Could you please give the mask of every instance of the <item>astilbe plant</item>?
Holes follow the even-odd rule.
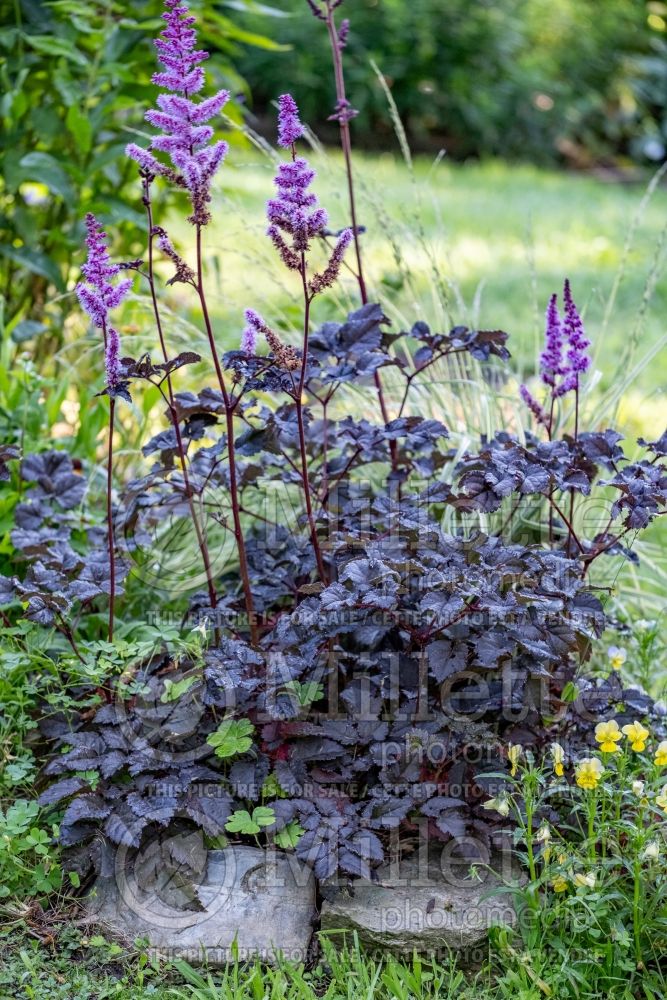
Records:
[[[45,732],[57,749],[45,772],[59,779],[41,794],[44,805],[66,807],[59,830],[73,869],[95,863],[99,828],[112,842],[138,847],[146,837],[184,824],[213,839],[224,834],[258,835],[294,850],[319,876],[372,874],[396,843],[409,844],[423,828],[438,843],[454,842],[469,856],[484,855],[495,839],[499,822],[484,805],[489,791],[478,776],[507,744],[536,746],[551,738],[547,721],[561,716],[561,728],[584,740],[562,697],[605,625],[605,612],[588,579],[597,558],[626,552],[627,537],[666,510],[665,437],[644,445],[650,457],[628,463],[614,431],[580,431],[554,438],[553,410],[565,392],[576,392],[588,365],[583,327],[566,284],[564,322],[551,300],[540,374],[550,393],[546,408],[522,391],[543,429],[520,440],[505,430],[458,457],[445,425],[410,413],[413,388],[440,362],[457,353],[483,365],[509,359],[505,333],[461,327],[440,334],[419,320],[409,331],[391,331],[380,307],[368,301],[355,211],[342,61],[347,26],[334,27],[334,0],[309,4],[331,34],[351,217],[330,246],[326,215],[313,193],[314,171],[294,147],[304,133],[295,100],[285,93],[279,100],[278,140],[290,157],[278,167],[275,196],[267,202],[268,236],[302,293],[303,320],[297,345],[249,307],[239,348],[219,357],[202,273],[202,236],[210,213],[211,181],[224,153],[205,124],[225,101],[192,101],[203,85],[202,58],[186,8],[168,0],[156,84],[168,90],[149,120],[163,131],[147,151],[129,150],[140,165],[149,230],[149,265],[132,264],[149,286],[163,361],[121,359],[110,398],[145,378],[163,391],[171,425],[146,444],[144,454],[160,456],[159,467],[124,488],[126,517],[139,519],[158,480],[160,509],[179,508],[203,483],[228,490],[239,565],[214,575],[202,544],[208,592],[190,595],[190,620],[200,622],[207,639],[200,656],[178,660],[166,649],[137,666],[135,699],[118,684],[114,701],[49,723]],[[175,393],[170,375],[198,355],[168,356],[153,261],[154,240],[196,298],[209,341],[218,387]],[[39,568],[55,497],[35,458],[24,460],[23,471],[38,506],[14,542],[32,563],[23,581],[6,581],[7,593],[45,585],[49,601],[73,600],[76,592],[67,572],[55,582]],[[153,217],[153,182],[157,176],[189,194],[196,260],[191,268]],[[338,278],[353,243],[361,305],[342,322],[312,323],[312,302]],[[575,529],[571,510],[600,486],[615,492],[607,527],[590,538]],[[550,509],[548,538],[513,539],[513,513],[526,498]],[[380,420],[344,414],[345,387],[375,385]],[[381,371],[391,365],[404,388],[391,407],[382,390]],[[611,687],[596,692],[597,706],[633,696]],[[277,495],[284,506],[258,508],[257,498]],[[174,733],[171,714],[174,690],[182,723]]]

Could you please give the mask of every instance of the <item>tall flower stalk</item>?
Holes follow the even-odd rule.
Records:
[[[546,313],[545,340],[543,351],[540,356],[539,369],[541,381],[548,389],[547,403],[541,406],[524,383],[520,387],[520,396],[539,422],[545,426],[550,438],[552,434],[556,401],[570,392],[575,391],[575,420],[574,437],[578,438],[580,377],[590,368],[590,358],[586,352],[591,343],[585,336],[583,323],[572,296],[570,282],[566,278],[563,291],[564,313],[562,318],[558,306],[558,296],[554,293],[550,298]]]
[[[546,313],[545,341],[539,364],[541,381],[548,389],[547,403],[543,406],[535,398],[525,384],[520,385],[520,396],[538,421],[544,426],[550,439],[553,431],[556,401],[570,392],[575,392],[574,440],[578,440],[579,426],[579,402],[580,378],[590,367],[590,358],[586,352],[591,342],[586,338],[582,320],[573,299],[569,280],[565,279],[563,291],[564,313],[562,318],[558,306],[558,296],[554,293],[550,298]],[[556,505],[552,495],[549,496],[549,541],[553,542],[553,516],[554,510],[560,515],[568,529],[568,549],[574,540],[578,544],[573,528],[574,512],[574,489],[570,489],[569,519]]]
[[[346,47],[350,24],[348,19],[344,19],[338,29],[335,19],[335,10],[342,4],[342,0],[306,0],[313,14],[326,24],[330,43],[334,73],[336,96],[336,107],[329,120],[338,121],[341,147],[343,154],[347,181],[348,201],[352,231],[355,249],[356,265],[355,272],[362,304],[368,304],[368,295],[363,270],[360,236],[357,216],[352,158],[350,122],[358,113],[347,98],[343,63],[343,53]],[[376,369],[374,376],[377,395],[383,421],[386,425],[390,420],[380,374]],[[396,467],[397,454],[395,441],[390,441],[392,467]]]
[[[202,230],[210,220],[211,184],[225,157],[228,147],[224,141],[213,141],[213,129],[207,123],[220,112],[229,98],[229,91],[221,90],[209,99],[193,100],[205,84],[205,75],[201,65],[209,54],[196,48],[197,37],[187,5],[174,0],[165,0],[165,29],[155,43],[164,70],[153,75],[153,82],[168,92],[157,95],[157,108],[146,113],[146,120],[160,131],[146,150],[132,143],[127,148],[128,155],[134,159],[147,177],[161,176],[185,190],[190,198],[191,210],[188,220],[196,229],[196,270],[192,280],[201,306],[205,329],[225,410],[230,496],[242,587],[252,641],[255,645],[258,637],[240,510],[234,434],[234,405],[223,374],[207,303],[203,275],[203,249]],[[170,162],[166,164],[159,154],[166,154]]]
[[[280,164],[275,178],[276,196],[267,202],[268,234],[287,269],[299,273],[304,305],[302,342],[300,360],[292,349],[283,345],[277,336],[253,310],[246,310],[247,327],[244,336],[244,343],[252,344],[253,332],[265,335],[279,367],[298,375],[292,382],[299,441],[301,468],[300,472],[310,534],[319,575],[323,582],[327,583],[327,575],[317,533],[308,469],[303,408],[303,400],[308,362],[308,351],[312,302],[316,296],[335,283],[341,268],[345,252],[354,238],[351,230],[345,229],[340,234],[324,270],[318,273],[309,272],[308,255],[312,240],[321,235],[328,222],[327,212],[320,206],[311,186],[316,174],[304,157],[297,156],[295,144],[304,133],[297,106],[291,95],[285,93],[279,98],[278,144],[291,151],[291,160]]]
[[[154,316],[164,363],[168,362],[168,354],[155,286],[154,261],[154,244],[156,237],[160,247],[176,266],[175,280],[194,284],[194,274],[175,251],[166,233],[153,225],[151,194],[151,176],[143,171],[144,193],[143,199],[146,210],[148,226],[148,279]],[[167,406],[175,435],[178,453],[183,479],[184,490],[203,563],[210,605],[214,610],[217,606],[217,596],[212,571],[209,551],[205,533],[196,510],[194,500],[194,491],[189,477],[188,464],[175,402],[171,377],[168,372],[166,377],[167,395]]]
[[[109,564],[109,599],[108,642],[113,641],[116,588],[116,576],[112,489],[113,485],[113,441],[116,395],[123,382],[123,372],[120,356],[120,341],[119,334],[109,321],[109,313],[120,304],[131,288],[132,280],[126,278],[116,283],[114,280],[122,269],[121,265],[111,263],[105,233],[94,215],[90,212],[86,217],[88,257],[81,271],[85,280],[77,284],[76,291],[81,305],[97,328],[101,329],[103,337],[106,384],[106,393],[110,399],[107,462],[106,503],[107,531]]]

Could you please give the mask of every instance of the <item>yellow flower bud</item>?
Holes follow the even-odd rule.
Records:
[[[508,759],[511,765],[511,769],[510,773],[513,778],[516,775],[518,763],[522,755],[523,751],[522,747],[519,745],[514,745],[510,744],[508,751]]]
[[[564,773],[564,760],[565,756],[563,748],[560,744],[555,742],[551,744],[550,750],[555,774],[559,777],[562,777]]]
[[[660,855],[660,846],[658,840],[654,840],[646,844],[644,851],[642,853],[642,858],[649,860],[657,860]]]
[[[596,878],[595,873],[589,873],[585,874],[581,873],[576,873],[574,876],[574,883],[579,887],[595,888]]]

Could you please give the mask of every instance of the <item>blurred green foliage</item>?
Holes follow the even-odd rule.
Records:
[[[4,318],[6,329],[16,343],[40,337],[43,352],[60,340],[65,313],[62,299],[81,262],[84,213],[93,211],[114,230],[123,246],[145,226],[135,165],[123,155],[124,146],[142,129],[143,112],[154,103],[155,89],[149,81],[156,67],[152,38],[160,28],[161,0],[145,0],[140,5],[108,0],[56,0],[46,3],[35,0],[0,0],[0,117],[3,135],[0,166],[0,290],[5,300]],[[236,0],[230,17],[203,3],[191,3],[193,10],[203,15],[202,41],[216,52],[209,65],[215,83],[229,88],[235,94],[245,92],[246,85],[234,68],[234,60],[244,44],[275,49],[280,46],[259,34],[248,32],[238,25],[238,10],[251,6],[253,0]]]
[[[667,97],[664,40],[667,36],[667,3],[642,0],[379,0],[346,0],[336,15],[352,20],[347,59],[348,93],[361,115],[356,124],[357,141],[386,147],[391,127],[384,94],[378,85],[373,86],[369,60],[374,59],[384,75],[412,141],[421,146],[442,145],[455,157],[486,154],[527,158],[541,163],[564,154],[578,162],[617,153],[660,160],[664,155],[664,110]],[[326,30],[311,17],[305,0],[280,0],[278,5],[286,16],[274,22],[271,35],[294,49],[283,56],[251,52],[238,65],[251,82],[255,110],[261,113],[286,88],[293,89],[308,120],[322,126],[333,103],[331,78],[323,68],[329,65]],[[245,14],[240,21],[257,30],[266,22],[261,14]]]

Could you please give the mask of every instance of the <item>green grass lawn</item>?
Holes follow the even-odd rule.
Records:
[[[599,989],[591,965],[578,955],[576,972],[569,964],[571,957],[567,946],[549,962],[508,945],[503,954],[496,954],[494,965],[477,971],[459,969],[454,959],[434,961],[426,957],[399,958],[367,954],[352,946],[339,952],[326,942],[319,960],[311,968],[285,963],[275,969],[255,963],[229,966],[226,970],[195,969],[178,960],[174,963],[157,963],[140,950],[128,953],[100,936],[81,940],[78,931],[65,931],[65,940],[50,948],[37,940],[11,937],[4,945],[0,940],[0,1000],[169,1000],[333,1000],[540,1000],[545,997],[593,1000],[633,1000],[638,995],[629,989],[620,973],[612,991]],[[645,1000],[663,1000],[665,983],[659,972],[645,978]]]

